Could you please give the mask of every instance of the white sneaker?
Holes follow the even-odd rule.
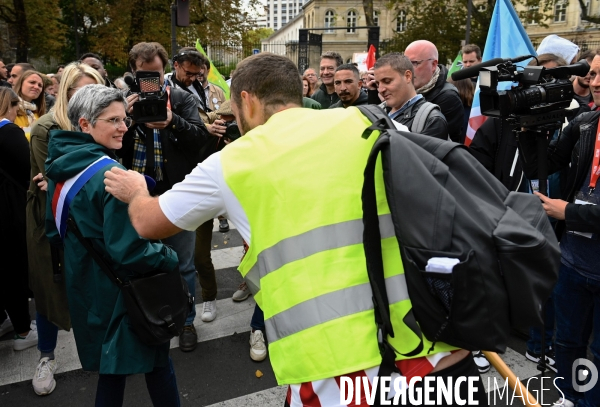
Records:
[[[58,368],[58,364],[55,360],[51,360],[47,357],[45,357],[40,360],[38,365],[34,376],[32,382],[33,387],[36,394],[41,396],[50,394],[54,390],[56,386],[56,382],[54,378],[54,374]]]
[[[38,338],[37,325],[32,323],[30,327],[32,327],[26,337],[22,337],[15,333],[14,339],[13,348],[15,351],[20,351],[29,348],[38,344]]]
[[[485,373],[489,371],[491,366],[489,362],[485,356],[481,351],[475,351],[477,352],[473,352],[473,357],[474,361],[477,366],[479,372],[481,373]]]
[[[10,332],[13,331],[13,325],[9,317],[7,317],[5,321],[1,324],[0,325],[0,337],[1,337]]]
[[[250,356],[252,360],[257,361],[261,361],[265,359],[267,355],[267,349],[262,331],[260,330],[256,330],[253,332],[251,332],[250,339]]]
[[[201,316],[201,320],[205,322],[209,322],[213,321],[216,317],[216,300],[212,300],[214,301],[205,301],[203,304],[203,311]]]
[[[246,282],[243,282],[243,283],[239,285],[238,290],[233,294],[232,299],[237,302],[243,301],[248,298],[251,294],[247,286]]]
[[[574,407],[575,405],[575,404],[567,399],[560,398],[560,399],[556,401],[553,405],[553,407]]]

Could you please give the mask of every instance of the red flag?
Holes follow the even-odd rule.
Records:
[[[375,56],[376,50],[374,46],[370,45],[368,52],[367,59],[366,57],[365,63],[367,67],[370,71],[373,67],[376,61],[376,57]]]

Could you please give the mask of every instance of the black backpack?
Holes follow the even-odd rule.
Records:
[[[463,145],[413,133],[396,130],[388,116],[377,106],[366,105],[357,107],[374,124],[365,131],[364,138],[368,138],[374,130],[381,132],[372,149],[365,170],[365,180],[362,193],[365,249],[369,277],[373,293],[380,348],[384,364],[395,359],[394,349],[386,342],[387,335],[393,336],[385,285],[375,190],[375,163],[381,155],[386,194],[403,264],[412,310],[404,318],[404,323],[422,338],[421,334],[434,343],[440,341],[465,349],[504,352],[511,327],[525,328],[543,325],[542,307],[550,295],[558,276],[560,253],[557,240],[539,199],[533,195],[509,191],[471,155]],[[448,257],[460,259],[450,275],[423,271],[428,260],[433,257]],[[422,343],[406,356],[416,355],[424,349]]]

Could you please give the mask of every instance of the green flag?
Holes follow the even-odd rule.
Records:
[[[205,51],[197,39],[196,47],[202,54],[206,56],[210,63],[210,70],[208,76],[208,81],[222,88],[225,94],[227,100],[230,98],[230,92],[228,84],[209,58],[208,57]]]
[[[459,50],[458,54],[448,72],[447,80],[451,77],[451,74],[461,69],[462,69],[462,52],[460,51]]]

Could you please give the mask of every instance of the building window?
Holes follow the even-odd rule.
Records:
[[[539,6],[529,6],[528,9],[528,16],[527,23],[530,25],[536,25],[537,21],[536,17],[538,14],[539,10]]]
[[[353,28],[356,27],[356,22],[357,18],[356,17],[356,13],[354,10],[350,10],[347,14],[347,33],[355,33],[357,29]]]
[[[379,11],[374,11],[373,14],[374,24],[375,26],[379,26]]]
[[[567,5],[565,1],[563,0],[558,0],[555,2],[554,11],[554,22],[565,22],[566,20],[566,9]]]
[[[325,14],[325,28],[333,27],[335,24],[335,18],[334,13],[332,10],[328,10]],[[325,33],[332,33],[335,31],[333,30],[326,30]]]
[[[396,21],[396,32],[402,32],[406,31],[407,25],[406,16],[406,12],[402,10],[398,13]]]

